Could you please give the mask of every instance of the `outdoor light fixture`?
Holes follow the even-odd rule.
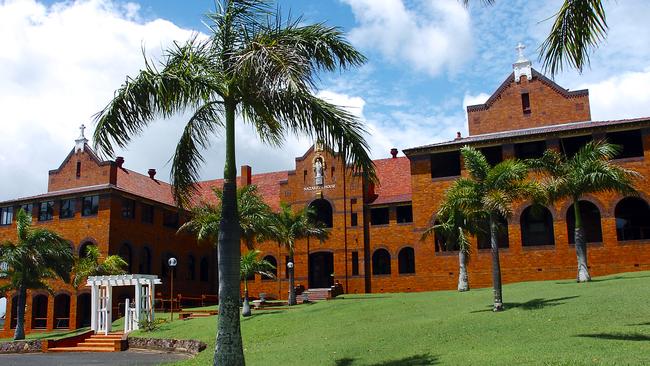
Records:
[[[287,266],[289,269],[293,269],[294,265],[294,264],[293,262],[289,262],[288,261]]]
[[[173,321],[173,300],[174,296],[173,291],[174,269],[178,263],[176,258],[171,256],[168,260],[168,264],[171,270],[171,282],[170,295],[171,293],[170,302],[170,313],[171,311],[170,317],[170,321]]]

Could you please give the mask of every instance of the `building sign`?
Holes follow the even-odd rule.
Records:
[[[314,191],[324,189],[333,189],[337,186],[334,184],[330,184],[328,185],[320,185],[304,187],[304,191]]]

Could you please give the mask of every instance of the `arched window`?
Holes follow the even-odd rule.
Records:
[[[39,294],[34,296],[32,300],[32,329],[47,329],[48,298],[46,295]]]
[[[193,255],[188,255],[187,264],[187,272],[186,279],[189,280],[195,280],[195,259]]]
[[[632,197],[627,197],[622,200],[616,205],[615,212],[617,235],[619,241],[635,240],[650,239],[650,209],[647,202],[643,199]]]
[[[375,251],[372,256],[372,271],[373,275],[384,275],[391,274],[391,260],[389,252],[385,249],[381,248]]]
[[[209,280],[209,262],[206,256],[201,259],[200,266],[200,281],[204,282],[208,282]]]
[[[127,263],[127,267],[126,269],[127,273],[131,273],[132,271],[132,251],[130,245],[127,243],[123,243],[118,252],[118,255]]]
[[[400,274],[410,274],[415,273],[415,264],[414,249],[410,247],[405,247],[399,251],[398,258],[398,269]]]
[[[311,202],[309,206],[314,210],[314,215],[312,218],[314,221],[322,223],[325,227],[329,228],[333,228],[333,210],[331,204],[326,200],[321,198]]]
[[[270,271],[273,275],[277,277],[277,267],[278,267],[276,258],[275,257],[271,255],[268,255],[263,258],[263,259],[270,263],[270,264],[274,266],[274,269]],[[269,280],[274,278],[268,276],[262,275],[262,280]]]
[[[600,212],[597,206],[591,202],[587,201],[579,201],[580,213],[582,225],[587,243],[593,243],[602,242],[602,238],[601,219]],[[569,244],[575,244],[575,211],[573,203],[568,209],[566,216]]]
[[[69,328],[70,324],[70,295],[63,293],[54,296],[54,329],[65,329]]]
[[[550,211],[546,207],[539,205],[534,205],[526,208],[521,215],[520,223],[522,239],[522,246],[536,246],[555,245],[554,240],[553,219]]]
[[[152,255],[151,251],[148,247],[144,247],[142,251],[142,254],[140,258],[139,269],[139,273],[144,274],[151,274],[151,267]]]
[[[509,248],[508,227],[508,223],[505,217],[500,214],[497,218],[497,243],[499,248]],[[476,235],[477,239],[478,249],[491,249],[491,237],[489,225],[489,221],[486,221],[483,228],[484,232],[480,232]]]
[[[92,242],[88,241],[82,244],[79,249],[79,257],[85,258],[87,256],[88,252],[88,247],[96,245]]]

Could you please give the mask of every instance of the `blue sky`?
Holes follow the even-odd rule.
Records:
[[[551,24],[547,19],[558,9],[561,1],[496,0],[496,6],[484,7],[477,1],[467,10],[455,0],[283,0],[278,2],[284,14],[303,15],[304,23],[321,22],[343,27],[352,43],[368,57],[368,63],[359,69],[320,76],[319,95],[352,110],[366,123],[372,156],[376,158],[388,157],[391,146],[401,149],[454,138],[456,131],[466,134],[465,105],[483,102],[512,70],[516,43],[523,42],[527,47],[526,53],[538,67],[536,49],[545,37]],[[128,75],[134,75],[142,66],[141,45],[146,47],[148,57],[156,59],[170,42],[186,40],[193,31],[205,32],[202,14],[213,9],[213,0],[162,1],[158,0],[80,0],[76,1],[0,0],[0,42],[4,45],[0,58],[0,123],[4,132],[0,137],[0,145],[13,147],[0,151],[0,180],[6,182],[9,177],[22,183],[0,188],[0,200],[44,192],[46,188],[47,170],[56,168],[71,149],[81,123],[93,127],[92,115],[101,109]],[[581,74],[569,69],[555,78],[559,84],[570,89],[590,88],[593,120],[650,116],[650,23],[650,2],[643,0],[605,1],[611,31],[607,39],[592,57],[592,65]],[[126,159],[126,167],[141,172],[156,167],[161,178],[168,178],[170,157],[186,116],[180,115],[168,120],[156,122],[121,153]],[[238,164],[250,164],[255,172],[291,169],[294,157],[301,155],[312,142],[289,135],[283,149],[272,149],[257,142],[252,131],[245,126],[238,128]],[[202,172],[205,179],[220,177],[223,164],[222,140],[216,139],[206,154],[207,163]]]

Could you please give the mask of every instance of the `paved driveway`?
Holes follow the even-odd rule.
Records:
[[[129,351],[110,353],[44,353],[22,354],[0,354],[0,365],[5,366],[30,366],[34,365],[43,366],[81,366],[90,365],[94,366],[107,365],[116,365],[122,366],[131,365],[146,366],[163,364],[183,360],[192,356],[182,354],[147,351],[143,351],[127,350]]]

